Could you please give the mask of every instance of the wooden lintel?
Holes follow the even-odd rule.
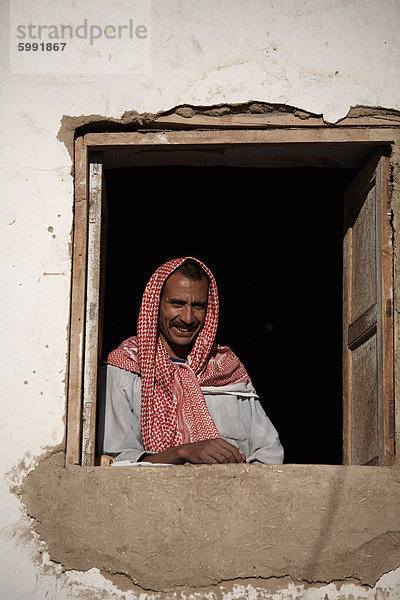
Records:
[[[160,132],[150,131],[107,133],[89,133],[84,136],[85,145],[90,148],[97,148],[105,146],[119,147],[124,146],[151,146],[155,147],[184,145],[189,146],[212,145],[250,145],[266,143],[273,144],[326,143],[392,143],[399,135],[398,130],[387,128],[381,129],[377,128],[371,129],[354,129],[341,127],[343,128],[284,129],[256,130],[206,130],[184,131],[164,131]]]

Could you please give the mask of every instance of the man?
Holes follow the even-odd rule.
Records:
[[[99,445],[102,456],[100,464],[108,464],[115,460],[124,460],[174,464],[200,464],[252,462],[281,463],[283,459],[283,450],[276,431],[259,403],[257,395],[242,363],[228,347],[215,344],[214,340],[218,322],[218,297],[216,283],[210,270],[197,259],[187,257],[169,261],[157,269],[146,286],[138,319],[137,336],[129,338],[108,356],[106,369],[100,381],[100,436]]]

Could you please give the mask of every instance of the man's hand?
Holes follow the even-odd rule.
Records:
[[[109,466],[116,461],[115,460],[113,457],[112,457],[108,455],[102,455],[95,458],[95,465],[98,466]]]
[[[219,437],[213,439],[190,443],[175,447],[169,449],[159,453],[145,456],[142,460],[143,462],[182,464],[186,463],[203,464],[243,463],[247,459],[244,455],[240,453],[237,447]]]
[[[241,463],[245,461],[246,457],[240,453],[237,447],[220,438],[216,438],[212,439],[191,443],[178,447],[185,461],[197,464],[235,463]]]

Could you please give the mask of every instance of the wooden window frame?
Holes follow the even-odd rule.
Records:
[[[101,153],[114,148],[131,149],[149,148],[160,150],[173,147],[188,151],[204,146],[210,147],[217,146],[235,147],[255,145],[336,144],[344,145],[353,144],[385,145],[397,150],[400,141],[399,130],[396,126],[372,126],[368,118],[352,126],[340,125],[330,126],[305,122],[295,127],[285,120],[280,127],[278,122],[272,123],[268,115],[258,115],[254,123],[254,116],[244,115],[237,123],[230,121],[228,129],[223,119],[216,119],[214,128],[210,130],[210,118],[194,123],[194,129],[184,130],[147,130],[132,132],[106,133],[89,133],[77,137],[75,141],[75,158],[74,213],[68,369],[66,444],[66,465],[93,465],[95,456],[95,435],[98,356],[99,352],[100,302],[100,286],[101,221],[98,217],[101,213]],[[394,399],[395,447],[400,447],[400,407],[394,384]],[[394,278],[393,292],[399,288]],[[394,330],[394,345],[398,336]],[[394,306],[399,305],[393,296]],[[89,185],[90,180],[95,181],[95,185]],[[165,127],[171,123],[159,123]]]

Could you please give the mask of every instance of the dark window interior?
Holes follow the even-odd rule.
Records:
[[[203,260],[214,273],[220,293],[221,315],[217,341],[232,347],[244,364],[256,388],[266,412],[278,430],[285,449],[285,462],[339,464],[342,460],[342,274],[343,190],[355,174],[355,170],[331,168],[258,168],[173,166],[169,167],[144,167],[109,170],[106,174],[109,221],[108,229],[103,351],[104,356],[127,337],[136,333],[136,321],[144,286],[155,269],[166,260],[180,256],[191,255]]]

